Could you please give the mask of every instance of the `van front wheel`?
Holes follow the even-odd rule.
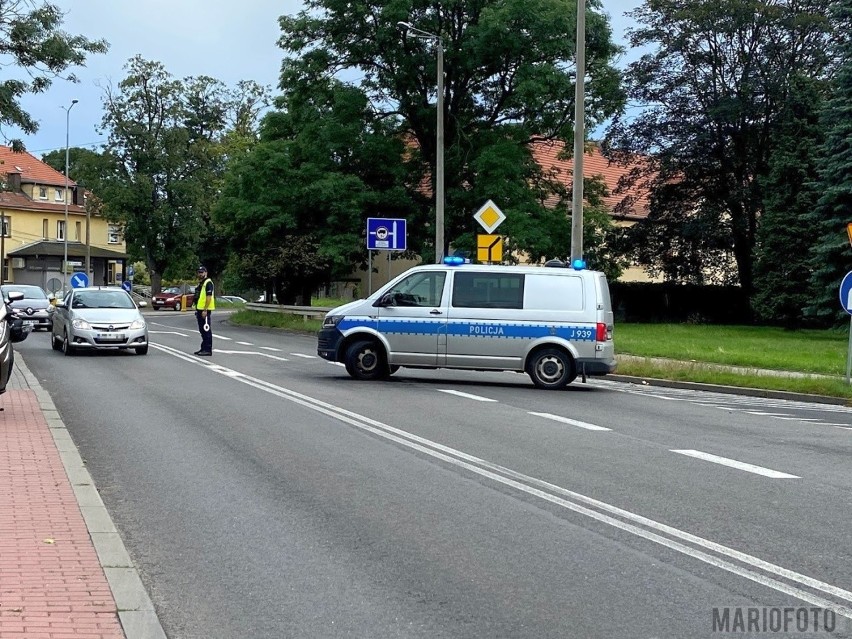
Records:
[[[561,350],[554,348],[546,348],[533,353],[528,361],[527,372],[536,387],[548,390],[555,390],[563,388],[575,378],[574,364],[571,358]]]
[[[344,363],[347,371],[354,379],[367,381],[385,378],[388,374],[388,366],[381,348],[375,342],[367,340],[355,341],[347,350]]]

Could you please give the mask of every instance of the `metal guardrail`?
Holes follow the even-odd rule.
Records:
[[[333,309],[329,307],[293,306],[284,305],[259,303],[248,303],[244,305],[246,310],[250,310],[264,312],[269,312],[302,316],[303,320],[314,319],[322,320],[327,312]]]

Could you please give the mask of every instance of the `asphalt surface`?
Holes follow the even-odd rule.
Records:
[[[521,374],[405,370],[382,384],[351,381],[343,369],[316,357],[313,337],[214,322],[215,357],[204,360],[187,355],[199,347],[191,314],[150,313],[153,346],[149,355],[98,353],[67,357],[50,350],[46,334],[32,334],[19,348],[31,370],[51,394],[141,575],[169,637],[709,637],[714,607],[830,606],[843,628],[831,636],[849,636],[845,614],[852,615],[852,549],[846,529],[851,518],[852,410],[843,406],[595,380],[557,392],[539,391]]]

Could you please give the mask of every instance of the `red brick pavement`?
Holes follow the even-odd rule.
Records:
[[[9,390],[0,400],[4,411],[0,413],[0,639],[124,639],[113,597],[49,428],[33,390]]]

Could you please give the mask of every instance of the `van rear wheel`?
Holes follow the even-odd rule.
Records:
[[[575,366],[572,358],[563,351],[555,348],[544,348],[532,354],[527,362],[527,372],[536,387],[548,390],[555,390],[563,388],[576,378]]]
[[[383,378],[388,375],[388,367],[385,356],[380,346],[369,340],[358,340],[348,347],[345,358],[345,367],[350,376],[358,380],[369,381]]]

